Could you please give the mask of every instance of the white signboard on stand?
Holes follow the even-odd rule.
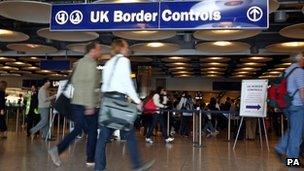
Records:
[[[240,116],[245,117],[250,117],[265,118],[267,115],[267,96],[268,80],[266,79],[257,79],[255,80],[243,80],[242,83],[241,97],[240,112]]]

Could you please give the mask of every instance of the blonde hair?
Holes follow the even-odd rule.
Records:
[[[121,53],[121,48],[125,47],[127,43],[127,41],[122,39],[117,39],[113,41],[111,45],[111,55],[114,56],[120,53]]]

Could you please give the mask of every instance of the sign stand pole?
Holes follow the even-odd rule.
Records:
[[[235,139],[234,146],[233,145],[233,150],[234,150],[239,136],[240,130],[241,129],[244,118],[243,116],[241,119],[241,120],[238,130],[237,135]]]
[[[270,151],[269,146],[268,137],[266,128],[265,123],[265,118],[262,118],[264,129],[265,138],[268,151]]]
[[[259,137],[261,149],[263,148],[263,147],[262,140],[263,142],[262,138],[262,134],[261,127],[260,118],[257,118],[258,122],[259,130]]]

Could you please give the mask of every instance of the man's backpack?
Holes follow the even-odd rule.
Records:
[[[298,90],[297,90],[291,95],[288,93],[287,88],[287,80],[290,75],[297,69],[300,67],[294,67],[287,75],[286,71],[279,77],[274,80],[271,84],[268,89],[268,100],[267,100],[270,107],[276,108],[283,109],[290,107],[294,97]]]

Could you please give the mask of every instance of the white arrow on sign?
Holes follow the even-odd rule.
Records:
[[[261,20],[262,16],[263,16],[263,12],[261,8],[257,6],[254,6],[250,8],[249,9],[247,12],[247,18],[251,21],[256,22],[260,20]]]

